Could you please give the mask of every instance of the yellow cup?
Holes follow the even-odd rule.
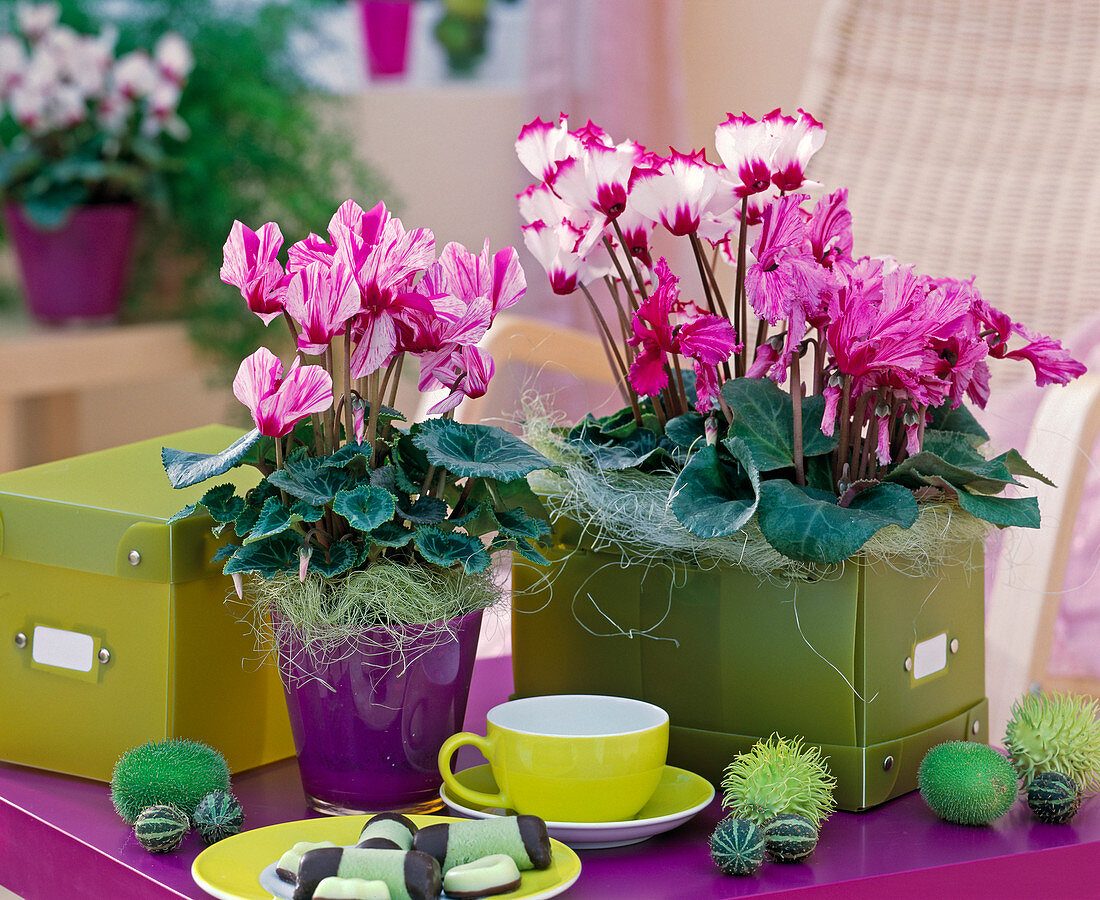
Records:
[[[654,794],[662,775],[667,754],[669,721],[667,712],[655,705],[633,699],[599,695],[552,695],[509,701],[488,711],[486,736],[462,731],[445,740],[438,756],[439,768],[451,798],[484,807],[496,807],[539,816],[546,821],[584,823],[631,820]],[[500,791],[494,795],[466,788],[452,775],[450,762],[453,753],[463,744],[477,747],[488,761]]]

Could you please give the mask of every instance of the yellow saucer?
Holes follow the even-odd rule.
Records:
[[[551,837],[575,849],[590,849],[621,846],[640,842],[683,824],[711,802],[716,791],[709,781],[690,771],[666,765],[660,782],[653,796],[633,819],[620,822],[584,823],[546,822]],[[481,765],[458,772],[455,777],[464,786],[476,791],[496,793],[498,788],[489,766]],[[450,798],[445,785],[440,789],[440,797],[451,811],[475,818],[487,818],[512,813],[501,809],[477,806]]]
[[[279,880],[274,874],[275,863],[285,851],[300,841],[331,841],[340,846],[354,845],[369,816],[336,816],[289,822],[243,832],[214,844],[198,855],[192,866],[192,877],[200,888],[220,900],[271,900],[272,896],[285,900],[293,895],[293,887]],[[562,893],[579,878],[581,866],[579,858],[568,846],[551,839],[553,860],[550,869],[523,871],[520,887],[514,891],[496,896],[504,900],[544,900]],[[437,823],[460,821],[453,818],[438,816],[410,815],[410,819],[420,828]]]

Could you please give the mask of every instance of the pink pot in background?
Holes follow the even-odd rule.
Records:
[[[414,0],[359,0],[361,26],[363,34],[368,76],[373,79],[399,77],[405,74],[407,66],[408,44],[410,22]]]
[[[3,208],[4,224],[17,256],[30,315],[41,323],[54,324],[71,321],[110,321],[117,318],[125,290],[140,209],[136,204],[107,204],[77,208],[63,226],[53,230],[43,229],[26,219],[19,205],[7,202]]]

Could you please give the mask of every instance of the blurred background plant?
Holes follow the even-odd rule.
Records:
[[[325,217],[343,196],[353,196],[370,205],[382,198],[395,205],[384,180],[356,155],[348,137],[341,132],[333,111],[339,100],[318,93],[294,58],[293,43],[298,36],[313,31],[316,17],[341,0],[281,0],[277,2],[226,0],[141,0],[61,0],[61,22],[83,32],[97,32],[105,22],[118,27],[117,53],[150,46],[165,32],[178,32],[188,43],[196,61],[178,111],[191,133],[184,141],[171,138],[168,152],[176,160],[162,191],[151,195],[124,317],[128,321],[184,317],[197,344],[227,367],[234,366],[260,341],[262,326],[218,279],[225,232],[235,218],[255,227],[267,221],[279,219],[289,235],[306,234],[308,224]],[[0,31],[12,31],[16,4],[0,11]],[[15,291],[0,287],[0,302],[10,303]]]

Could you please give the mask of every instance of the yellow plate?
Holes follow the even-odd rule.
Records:
[[[261,873],[272,867],[285,851],[300,841],[331,841],[340,846],[353,846],[370,816],[342,816],[310,819],[279,824],[243,832],[214,844],[199,854],[192,866],[192,876],[201,889],[222,900],[270,900],[274,893],[261,886]],[[581,866],[578,856],[569,847],[551,838],[553,862],[549,869],[524,871],[519,889],[506,894],[496,895],[503,900],[544,900],[562,893],[579,878]],[[408,817],[419,827],[444,822],[467,821],[450,817],[413,815]],[[291,897],[294,888],[275,879],[276,886],[285,889],[285,897]]]

